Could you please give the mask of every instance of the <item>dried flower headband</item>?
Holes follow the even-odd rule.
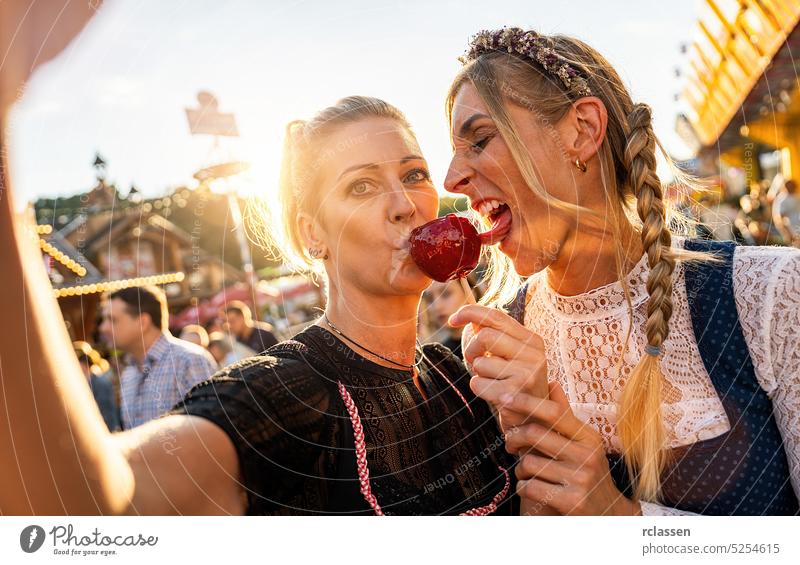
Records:
[[[500,51],[505,51],[516,54],[537,62],[547,73],[559,79],[567,90],[581,96],[591,96],[592,93],[585,76],[562,56],[556,52],[550,44],[547,38],[533,31],[525,31],[519,28],[503,28],[498,30],[482,30],[475,35],[470,42],[470,47],[466,54],[459,59],[463,65],[485,53]]]

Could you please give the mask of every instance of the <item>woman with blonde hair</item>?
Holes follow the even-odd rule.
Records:
[[[478,322],[484,328],[465,340],[464,356],[476,374],[474,388],[481,396],[501,402],[501,414],[531,411],[537,424],[509,434],[507,447],[525,454],[517,468],[519,492],[527,513],[592,514],[797,514],[800,489],[800,251],[785,248],[737,247],[732,243],[694,240],[670,233],[670,214],[656,170],[656,146],[649,106],[634,102],[614,68],[595,50],[577,39],[508,28],[479,33],[473,40],[447,98],[454,154],[445,185],[449,191],[469,196],[472,208],[487,222],[508,221],[512,226],[499,248],[520,276],[528,277],[507,315],[481,306],[466,306],[450,320],[455,326]],[[526,369],[514,359],[514,343],[538,343],[549,383],[549,398],[541,401],[503,385],[503,379]],[[488,301],[504,305],[517,279],[496,260]]]
[[[290,256],[326,277],[327,302],[324,314],[315,324],[263,354],[233,364],[192,389],[181,403],[162,417],[120,434],[107,434],[74,359],[63,358],[65,332],[39,261],[19,270],[39,301],[28,326],[56,328],[53,337],[31,329],[27,343],[35,364],[25,375],[4,370],[2,394],[14,400],[1,431],[0,458],[17,463],[0,468],[0,509],[3,514],[329,514],[478,515],[519,513],[514,491],[513,458],[503,449],[503,438],[488,404],[471,393],[465,366],[440,344],[418,345],[416,322],[421,293],[432,282],[411,261],[407,247],[410,230],[436,217],[439,200],[414,134],[399,110],[378,99],[358,96],[345,98],[309,120],[289,124],[281,180],[281,200]],[[10,266],[22,265],[24,254],[10,256]]]

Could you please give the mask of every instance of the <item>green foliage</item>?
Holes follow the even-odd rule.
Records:
[[[449,213],[465,212],[468,208],[468,199],[465,197],[440,196],[439,212],[439,216],[443,216]]]

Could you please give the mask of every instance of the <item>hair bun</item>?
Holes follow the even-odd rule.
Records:
[[[296,143],[300,138],[304,137],[306,125],[308,123],[304,120],[298,120],[300,119],[291,121],[287,124],[286,129],[287,136],[291,139],[291,141]]]

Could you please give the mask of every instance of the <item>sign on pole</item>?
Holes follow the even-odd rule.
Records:
[[[187,108],[186,112],[189,123],[190,129],[192,135],[204,134],[216,136],[238,137],[239,135],[235,117],[232,113],[225,113],[219,112],[218,105],[218,101],[214,95],[208,92],[202,91],[197,96],[200,107],[195,109]]]

